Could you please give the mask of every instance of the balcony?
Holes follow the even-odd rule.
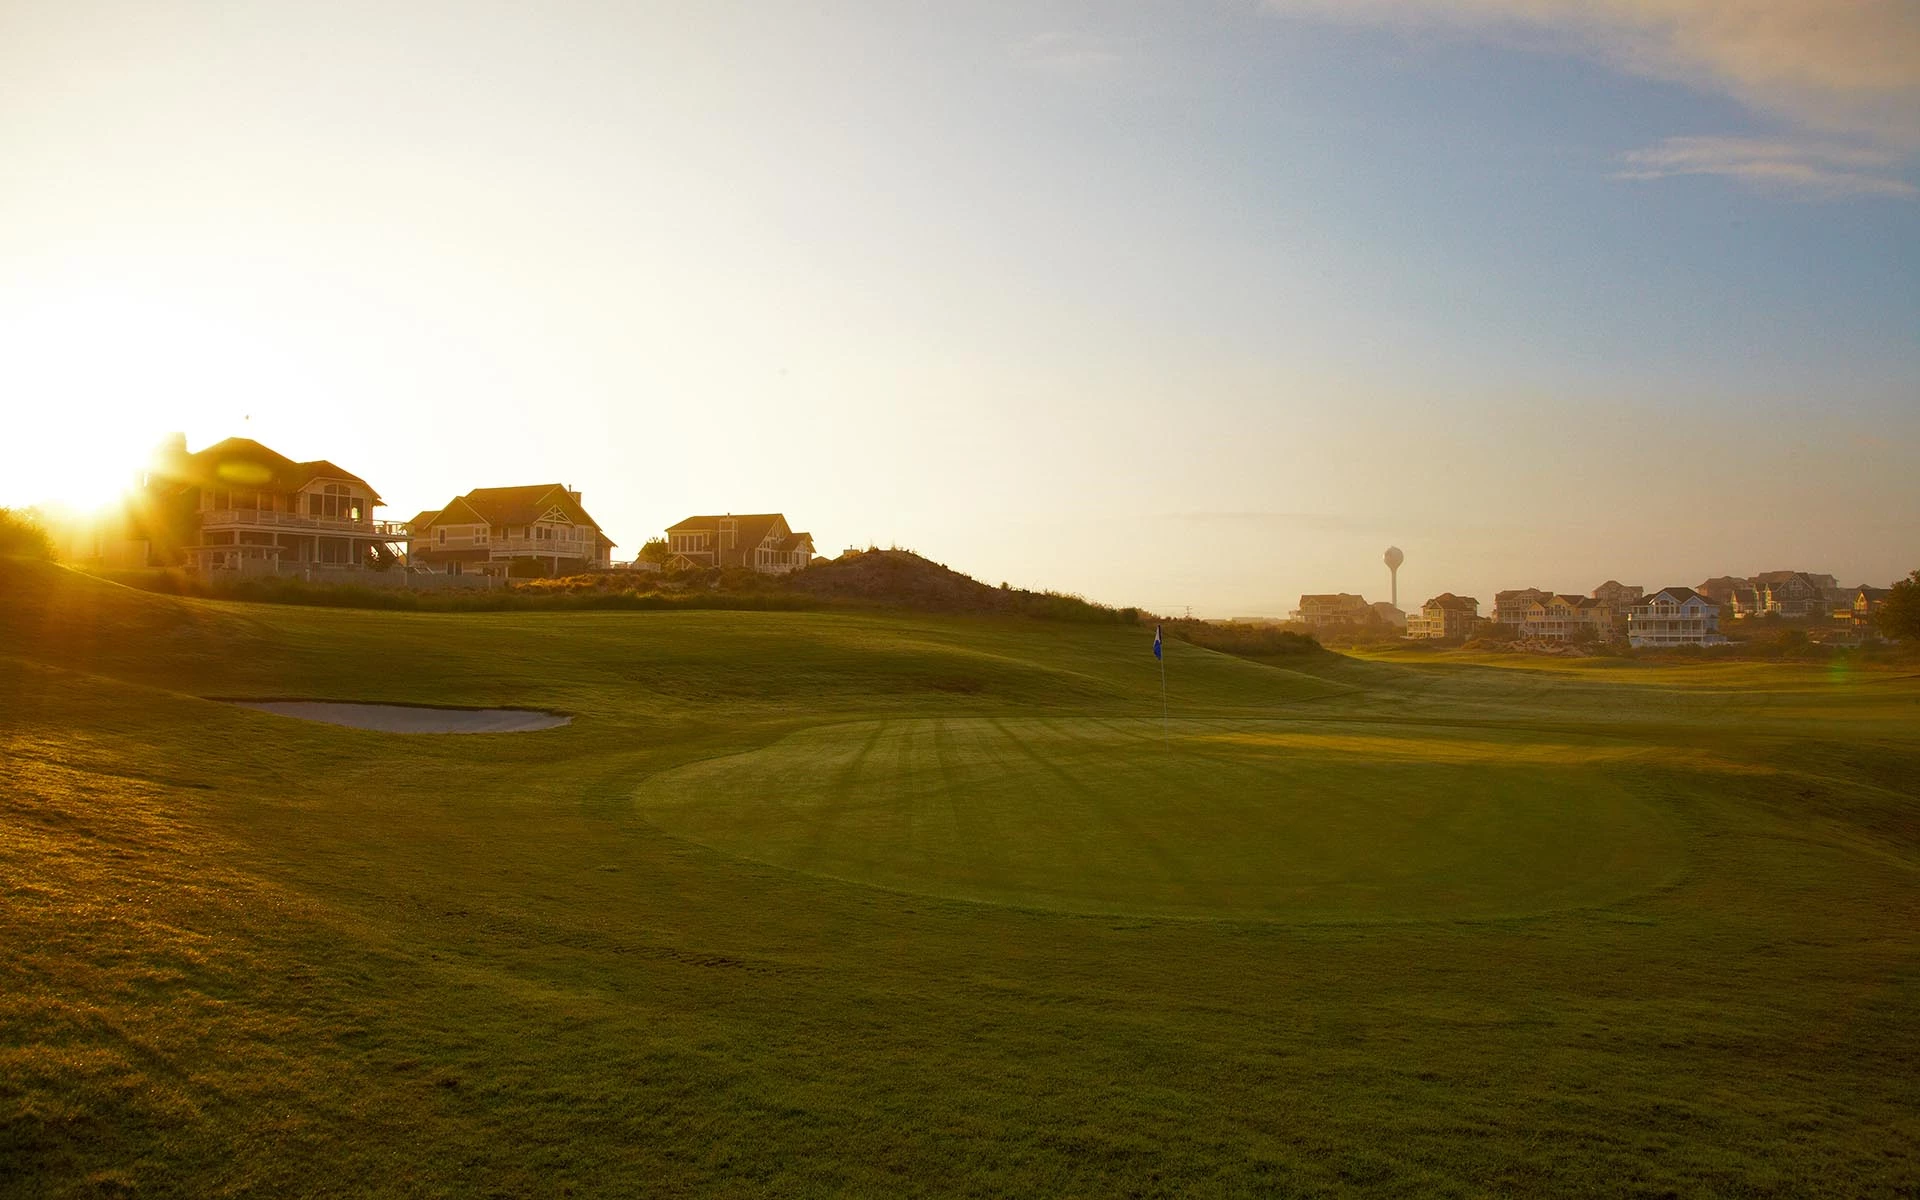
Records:
[[[200,514],[202,531],[218,529],[268,529],[285,532],[328,533],[359,535],[383,540],[403,538],[407,535],[399,522],[366,520],[358,521],[254,509],[203,510]]]
[[[592,558],[594,551],[594,542],[590,539],[567,540],[518,537],[500,537],[481,544],[487,546],[497,555],[532,554],[542,556],[556,556],[564,558]]]

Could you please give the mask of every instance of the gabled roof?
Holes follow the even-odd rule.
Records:
[[[1711,603],[1711,599],[1696,592],[1691,588],[1677,586],[1663,588],[1649,596],[1642,598],[1646,601],[1650,602],[1663,595],[1668,597],[1677,603],[1683,604],[1690,599],[1698,599],[1705,603]]]
[[[433,520],[439,516],[442,510],[424,510],[403,524],[410,529],[417,529],[424,530]]]
[[[230,437],[187,456],[179,463],[179,482],[204,488],[254,488],[292,493],[318,477],[360,484],[368,490],[373,506],[384,503],[367,481],[327,460],[296,462],[250,438]]]
[[[1438,607],[1444,610],[1474,612],[1478,607],[1477,598],[1456,596],[1451,593],[1443,593],[1428,600],[1424,607]]]
[[[1601,607],[1601,602],[1591,597],[1574,594],[1553,594],[1535,600],[1533,603],[1545,608],[1556,606],[1579,609],[1587,609]]]
[[[573,524],[590,526],[603,537],[600,526],[583,508],[577,496],[561,483],[474,489],[452,500],[433,519],[433,523],[478,523],[497,527],[531,525],[543,519],[556,507]]]
[[[750,523],[764,528],[776,521],[784,522],[784,515],[779,513],[759,514],[728,514],[691,516],[667,528],[666,533],[717,531],[721,520],[732,520],[738,523],[737,527],[741,533],[745,532]]]
[[[441,510],[436,514],[431,523],[436,525],[479,524],[488,524],[487,518],[464,497],[460,496],[453,499]]]
[[[711,551],[743,552],[756,549],[778,528],[788,528],[783,513],[743,514],[705,515],[689,517],[667,528],[667,533],[718,533],[721,520],[735,521],[735,544],[730,547],[722,547],[716,542]],[[784,549],[792,545],[792,539],[807,535],[794,534],[789,530],[788,536],[778,544]]]
[[[297,486],[302,486],[316,479],[330,479],[355,482],[359,483],[371,490],[371,485],[358,476],[346,471],[328,460],[317,460],[295,464],[301,477]],[[376,496],[373,503],[381,503]]]

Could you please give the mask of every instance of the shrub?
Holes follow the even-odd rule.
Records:
[[[30,510],[19,510],[0,507],[0,556],[9,556],[51,560],[55,557],[51,539],[36,515]]]

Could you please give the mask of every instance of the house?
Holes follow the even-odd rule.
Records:
[[[1628,616],[1630,608],[1644,597],[1644,588],[1636,585],[1624,585],[1615,580],[1609,580],[1593,589],[1591,596],[1610,612],[1611,630],[1608,640],[1624,640],[1627,635]]]
[[[1802,618],[1823,613],[1828,606],[1828,592],[1837,585],[1831,575],[1814,575],[1797,571],[1770,571],[1756,576],[1752,582],[1761,595],[1762,610],[1768,614],[1776,614],[1784,618]]]
[[[1855,588],[1843,590],[1841,602],[1832,607],[1832,617],[1835,622],[1848,624],[1858,627],[1865,627],[1873,625],[1875,615],[1892,589],[1861,585]]]
[[[180,562],[197,571],[231,570],[267,574],[310,574],[319,568],[377,568],[395,564],[403,532],[393,523],[376,520],[373,511],[384,503],[368,481],[327,460],[295,461],[250,438],[229,438],[192,454],[186,453],[184,435],[174,435],[162,448],[130,514],[131,534],[148,543],[150,557],[161,562]]]
[[[782,574],[808,566],[814,557],[814,544],[810,533],[793,531],[782,513],[737,515],[729,514],[690,517],[666,529],[669,555],[665,566],[669,571],[711,568],[746,568],[766,574]]]
[[[1692,590],[1716,605],[1725,606],[1733,604],[1736,591],[1742,590],[1751,591],[1754,582],[1750,579],[1739,577],[1726,576],[1710,578],[1696,585]]]
[[[1591,597],[1615,612],[1624,614],[1632,604],[1644,598],[1644,587],[1624,585],[1615,580],[1609,580],[1592,590]]]
[[[1304,594],[1300,597],[1299,608],[1290,614],[1290,618],[1317,630],[1350,627],[1368,624],[1373,620],[1374,610],[1360,595],[1341,593],[1337,594]]]
[[[1549,598],[1554,593],[1534,588],[1522,588],[1496,592],[1493,620],[1500,624],[1515,627],[1522,624],[1526,618],[1529,608],[1534,602]]]
[[[1402,633],[1406,631],[1409,619],[1406,613],[1389,602],[1375,602],[1369,606],[1377,622],[1389,628]]]
[[[1568,594],[1556,594],[1532,601],[1515,631],[1522,637],[1550,641],[1609,641],[1613,631],[1613,611],[1594,598]]]
[[[478,488],[455,498],[438,510],[425,510],[405,523],[409,564],[430,566],[453,574],[526,575],[554,576],[609,567],[614,544],[582,506],[580,493],[558,483],[510,487]]]
[[[1417,613],[1408,614],[1407,637],[1417,639],[1451,639],[1471,636],[1479,622],[1477,599],[1444,593],[1428,600]]]
[[[1726,640],[1718,631],[1718,605],[1688,587],[1668,587],[1644,598],[1629,610],[1629,644],[1636,648],[1723,644]]]

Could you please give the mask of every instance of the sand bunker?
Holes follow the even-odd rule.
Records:
[[[464,709],[392,704],[303,701],[234,701],[227,702],[255,710],[362,729],[398,733],[504,733],[542,730],[569,724],[571,716],[536,710],[506,708]]]

